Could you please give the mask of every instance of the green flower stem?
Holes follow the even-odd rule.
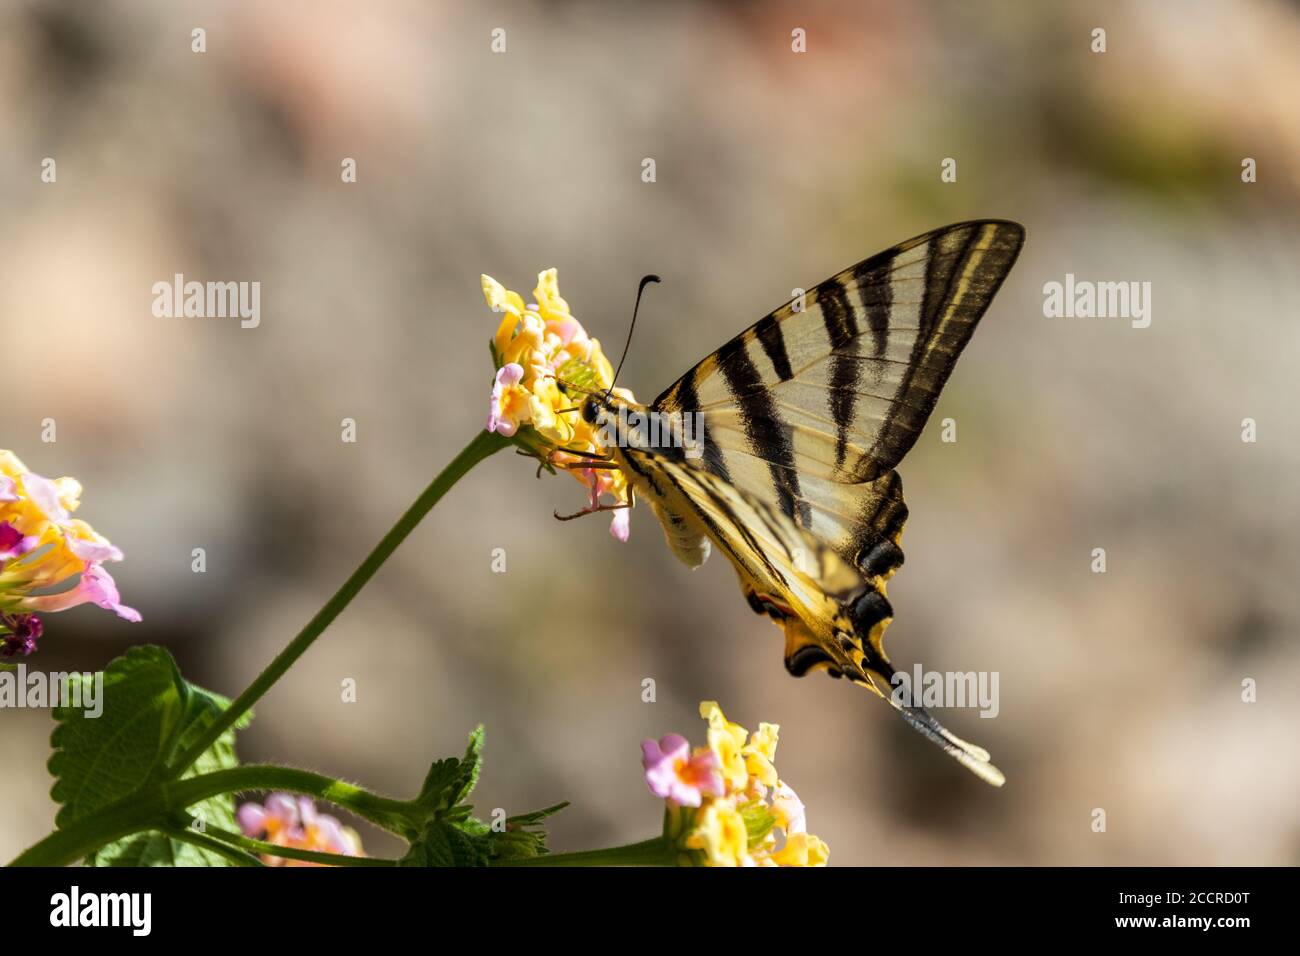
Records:
[[[512,440],[494,432],[482,431],[466,447],[434,480],[398,520],[336,593],[285,648],[207,729],[195,742],[168,765],[168,777],[176,779],[274,685],[347,606],[424,517],[450,488],[474,466],[496,452],[512,444]]]
[[[255,790],[277,790],[312,796],[344,808],[388,830],[408,837],[418,832],[420,811],[410,802],[383,797],[342,781],[307,771],[272,765],[248,765],[149,786],[55,831],[14,859],[9,866],[65,866],[79,861],[109,843],[140,831],[171,828],[173,815],[202,800],[222,794]]]
[[[414,805],[410,802],[384,797],[343,781],[313,772],[276,765],[247,765],[196,776],[160,785],[167,795],[168,808],[179,810],[205,799],[223,794],[253,791],[282,791],[310,796],[339,806],[387,830],[400,834],[409,834],[417,824],[412,818]]]
[[[57,829],[10,862],[11,867],[32,866],[55,867],[76,863],[107,844],[135,833],[165,825],[168,809],[161,788],[155,787],[111,804],[65,827]]]
[[[677,863],[678,850],[671,842],[660,836],[637,843],[605,849],[557,854],[547,854],[535,857],[494,862],[492,866],[505,867],[655,866],[673,866]]]
[[[398,861],[390,859],[369,857],[356,857],[280,846],[209,826],[204,832],[223,849],[219,851],[214,847],[207,847],[215,852],[232,853],[232,847],[238,847],[235,853],[240,856],[246,856],[248,852],[333,866],[374,867],[395,867]]]
[[[259,867],[263,865],[259,859],[246,851],[216,840],[210,835],[211,831],[204,833],[185,827],[168,827],[162,831],[170,838],[196,846],[225,858],[231,865],[239,867]]]

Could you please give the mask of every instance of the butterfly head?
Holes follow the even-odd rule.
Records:
[[[593,392],[586,397],[580,408],[581,418],[598,433],[600,442],[605,447],[625,447],[630,444],[638,445],[634,435],[639,419],[635,412],[639,407],[607,392]],[[629,411],[633,416],[629,420]]]
[[[608,401],[600,394],[593,393],[587,397],[581,406],[581,416],[585,422],[598,428],[603,425],[612,411]]]

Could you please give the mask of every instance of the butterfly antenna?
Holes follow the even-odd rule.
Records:
[[[633,334],[640,301],[645,287],[651,282],[658,283],[662,281],[658,275],[647,274],[640,280],[633,315],[624,349],[610,385],[605,394],[604,399],[608,400],[628,353]]]

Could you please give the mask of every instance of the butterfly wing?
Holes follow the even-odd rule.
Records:
[[[786,633],[785,664],[791,675],[802,676],[815,667],[827,670],[832,676],[845,677],[887,699],[911,726],[986,781],[998,787],[1005,781],[986,751],[953,735],[921,707],[895,693],[894,672],[883,649],[883,636],[893,614],[880,581],[865,577],[829,546],[778,509],[685,459],[625,447],[618,452],[635,479],[663,510],[676,515],[709,538],[735,567],[744,593],[754,610],[771,615]]]
[[[1019,253],[1025,233],[1019,224],[998,220],[982,220],[952,225],[918,236],[847,269],[760,320],[697,365],[655,400],[651,407],[658,412],[694,412],[703,416],[703,465],[717,477],[774,506],[869,574],[886,574],[903,561],[898,541],[907,513],[895,467],[918,438],[961,351]]]

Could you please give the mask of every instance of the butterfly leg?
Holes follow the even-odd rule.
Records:
[[[554,450],[560,452],[595,461],[609,462],[613,460],[612,456],[599,454],[578,449],[572,449],[563,447],[559,447]]]
[[[611,470],[620,468],[617,464],[613,462],[584,460],[576,462],[555,462],[557,466],[572,470],[601,469]]]
[[[599,505],[591,508],[587,508],[575,513],[568,515],[560,515],[558,511],[554,512],[554,516],[557,520],[564,521],[573,520],[591,514],[601,512],[625,509],[631,507],[631,502],[611,505]]]

